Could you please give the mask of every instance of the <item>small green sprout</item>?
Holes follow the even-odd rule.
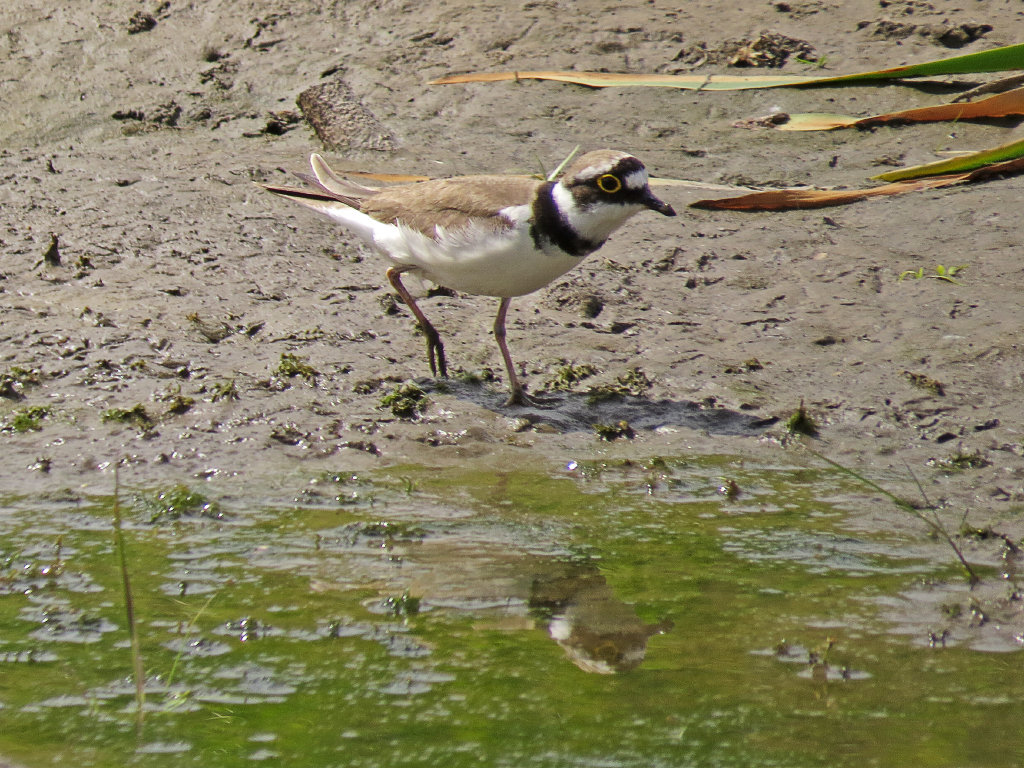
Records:
[[[822,56],[816,59],[808,59],[797,56],[793,57],[795,62],[801,64],[814,67],[818,69],[822,69],[826,67],[827,60],[827,56]]]
[[[899,275],[898,280],[901,281],[907,278],[917,279],[928,278],[941,280],[955,284],[962,285],[960,281],[955,278],[959,273],[966,269],[968,265],[948,266],[940,265],[936,265],[934,274],[926,273],[923,267],[913,270],[904,271]]]

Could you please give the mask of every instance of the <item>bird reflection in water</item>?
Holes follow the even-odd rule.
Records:
[[[590,673],[611,674],[634,670],[644,662],[649,638],[673,629],[671,619],[648,624],[638,616],[635,607],[618,598],[594,562],[567,554],[549,555],[523,552],[522,531],[515,532],[519,541],[511,545],[511,539],[495,541],[493,529],[485,540],[461,536],[418,536],[408,542],[398,538],[389,540],[387,561],[339,559],[335,563],[387,565],[392,577],[381,579],[370,571],[357,576],[350,574],[343,581],[376,581],[388,595],[405,594],[415,596],[419,610],[466,611],[487,617],[476,624],[479,628],[527,629],[544,628],[577,667]],[[349,543],[356,546],[373,546],[378,552],[381,546],[375,536]]]
[[[547,621],[548,633],[565,651],[569,659],[582,670],[593,673],[610,674],[633,670],[640,666],[645,658],[648,638],[673,629],[673,621],[666,619],[653,624],[643,623],[633,606],[619,600],[596,567],[585,564],[562,563],[563,568],[538,576],[534,582],[529,603],[532,612]]]

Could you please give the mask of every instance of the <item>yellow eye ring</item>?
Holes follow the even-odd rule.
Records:
[[[621,190],[622,184],[620,180],[613,174],[605,174],[597,178],[597,185],[602,191],[608,194],[614,194]]]

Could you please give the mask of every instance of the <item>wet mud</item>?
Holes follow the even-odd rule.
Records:
[[[928,60],[1019,42],[1020,12],[1011,5],[934,2],[594,3],[571,15],[555,3],[290,3],[285,11],[260,2],[163,3],[143,11],[121,0],[59,9],[31,0],[0,11],[3,29],[0,136],[0,431],[3,489],[27,496],[110,494],[114,466],[134,486],[196,485],[208,496],[277,498],[326,470],[363,470],[404,464],[562,468],[569,460],[719,453],[818,464],[802,445],[853,469],[895,494],[937,505],[950,524],[998,534],[964,539],[972,558],[999,570],[1007,541],[1021,541],[1024,500],[1024,355],[1020,343],[1020,177],[819,211],[749,214],[689,210],[687,204],[710,195],[702,186],[657,186],[679,217],[638,216],[581,266],[544,290],[513,302],[508,321],[509,343],[530,390],[555,399],[546,409],[506,408],[500,358],[489,334],[496,301],[443,293],[422,302],[445,339],[455,377],[449,384],[431,381],[410,313],[390,295],[379,257],[345,231],[260,191],[252,182],[287,183],[323,145],[309,122],[327,97],[348,105],[330,122],[329,159],[339,169],[436,176],[484,172],[533,173],[551,169],[574,148],[618,147],[638,155],[656,176],[711,186],[861,186],[882,170],[1006,143],[1020,131],[1015,124],[943,124],[812,134],[741,130],[733,123],[777,111],[865,115],[924,105],[993,77],[957,77],[952,83],[710,93],[649,89],[590,89],[537,81],[434,87],[428,80],[457,72],[571,68],[631,72],[851,72]],[[852,524],[926,538],[928,529],[880,496],[856,505]],[[386,396],[411,378],[422,391],[411,412],[396,413]],[[817,436],[790,437],[786,424],[803,402]],[[956,282],[930,278],[939,266],[964,266]],[[1020,621],[1020,600],[1005,599],[1005,621]],[[585,365],[590,374],[567,385],[565,371]],[[615,394],[637,369],[644,385]]]

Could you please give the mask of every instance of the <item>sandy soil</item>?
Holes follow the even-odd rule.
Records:
[[[351,145],[326,152],[337,168],[434,175],[534,171],[555,166],[574,146],[631,150],[659,176],[713,185],[860,186],[888,166],[927,162],[942,152],[990,148],[1020,135],[1014,124],[950,124],[811,134],[743,130],[732,124],[776,109],[865,115],[932,103],[985,77],[948,84],[710,93],[649,89],[591,89],[540,82],[438,87],[427,81],[457,71],[568,68],[636,72],[728,72],[740,46],[768,31],[803,42],[836,74],[917,62],[1018,42],[1024,16],[1018,2],[957,3],[938,0],[750,2],[484,2],[274,3],[247,1],[73,3],[62,10],[40,0],[24,0],[1,9],[0,262],[1,488],[16,493],[110,493],[113,463],[125,458],[122,478],[133,485],[204,482],[210,495],[267,498],[292,491],[314,472],[402,463],[484,462],[555,469],[570,458],[735,453],[765,464],[818,461],[784,442],[784,422],[802,401],[821,430],[810,446],[901,494],[943,503],[953,528],[961,518],[1020,540],[1024,505],[1021,318],[1020,177],[805,213],[739,214],[687,209],[694,200],[723,193],[676,185],[657,188],[681,216],[640,215],[573,274],[512,305],[509,345],[535,392],[569,361],[599,370],[578,392],[640,367],[652,383],[643,399],[591,413],[582,394],[565,395],[548,411],[503,408],[504,382],[432,392],[420,420],[400,420],[378,406],[382,393],[429,370],[406,308],[389,301],[380,258],[344,231],[256,188],[252,181],[284,182],[323,146],[300,114],[295,99],[309,87],[340,82]],[[453,368],[502,370],[490,330],[494,299],[441,295],[422,304],[444,335]],[[924,532],[924,528],[880,497],[863,503],[857,525]],[[967,264],[960,285],[934,279],[898,279],[903,271]],[[637,430],[633,438],[604,443],[590,425],[625,419]],[[965,542],[973,558],[998,563],[999,538]],[[318,373],[309,379],[279,371],[283,354],[297,355]],[[35,430],[15,430],[35,405],[51,408]],[[790,57],[780,71],[804,74],[819,71]],[[44,260],[55,234],[60,265]],[[134,424],[109,418],[137,407]]]

